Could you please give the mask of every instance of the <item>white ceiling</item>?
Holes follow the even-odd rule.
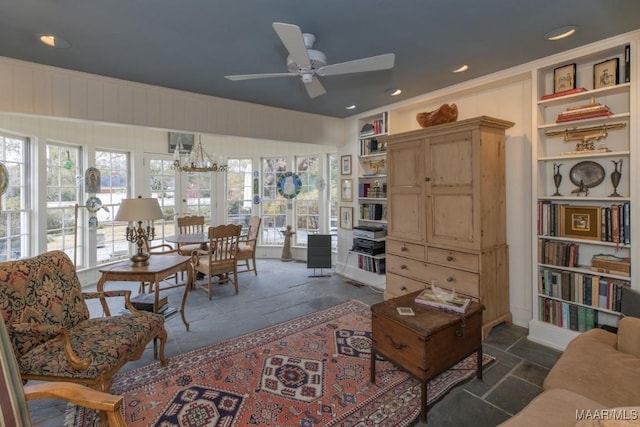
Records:
[[[425,93],[629,31],[640,28],[640,0],[220,0],[5,0],[0,3],[0,56],[208,95],[335,117],[344,117]],[[315,48],[324,52],[330,64],[387,53],[396,53],[395,67],[391,70],[319,78],[328,92],[311,100],[298,77],[291,77],[229,82],[224,75],[285,72],[287,52],[271,26],[273,22],[291,23],[316,36]],[[41,33],[53,33],[71,42],[70,49],[52,49],[39,43],[35,36]],[[555,42],[546,41],[543,34],[566,25],[578,25],[578,31],[573,37]],[[384,91],[392,87],[404,90],[399,97],[390,98]],[[451,70],[460,64],[469,64],[469,71],[455,75]],[[356,110],[345,110],[349,104],[357,104]]]

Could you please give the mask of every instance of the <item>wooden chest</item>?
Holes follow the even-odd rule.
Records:
[[[443,311],[415,303],[414,298],[421,291],[417,291],[373,305],[372,309],[372,336],[371,381],[375,383],[375,354],[379,355],[404,369],[422,382],[422,419],[426,421],[427,384],[430,379],[445,371],[474,352],[478,354],[478,376],[481,380],[482,352],[482,316],[483,306],[474,301],[464,315]],[[403,316],[398,313],[397,307],[411,307],[416,316]]]

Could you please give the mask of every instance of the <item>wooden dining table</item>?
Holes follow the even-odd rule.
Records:
[[[190,234],[180,234],[169,236],[165,236],[164,240],[168,242],[173,243],[180,245],[193,244],[201,244],[203,249],[207,249],[207,245],[209,241],[208,233],[192,233]]]

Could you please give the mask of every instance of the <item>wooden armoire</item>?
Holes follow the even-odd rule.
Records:
[[[388,230],[386,244],[386,281],[385,300],[424,288],[427,283],[470,296],[484,305],[483,320],[483,334],[485,338],[495,325],[511,321],[509,298],[508,249],[506,241],[505,144],[505,130],[513,126],[512,122],[483,116],[388,136],[380,139],[387,142],[388,182]]]

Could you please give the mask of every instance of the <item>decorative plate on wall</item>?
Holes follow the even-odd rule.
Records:
[[[102,209],[102,204],[101,200],[97,197],[91,197],[87,199],[86,204],[87,210],[92,213],[93,213],[97,212],[101,207]]]
[[[296,197],[299,193],[301,189],[301,181],[298,175],[294,173],[290,172],[285,173],[280,175],[278,179],[277,184],[278,191],[280,195],[287,199],[292,199]]]
[[[584,161],[578,163],[572,167],[569,174],[571,182],[578,187],[583,186],[587,188],[592,188],[602,183],[605,177],[605,173],[604,169],[600,164],[593,161]]]

